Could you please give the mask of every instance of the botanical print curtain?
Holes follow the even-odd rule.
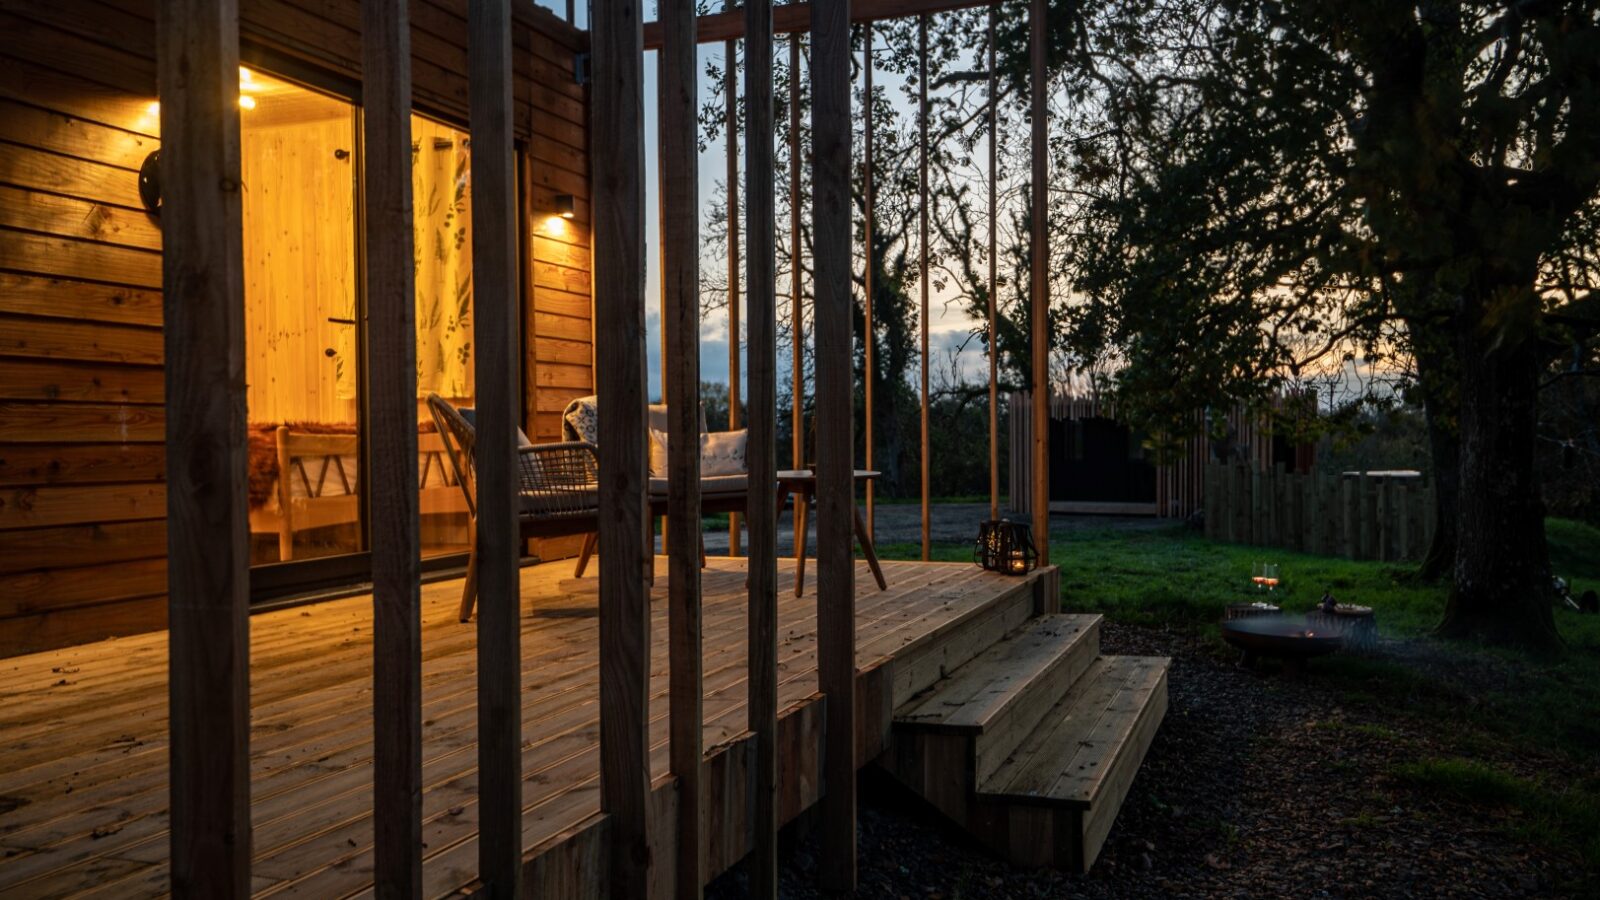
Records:
[[[469,400],[474,396],[471,260],[468,224],[470,219],[469,152],[467,134],[423,118],[413,117],[413,182],[418,396],[433,392],[450,399]]]

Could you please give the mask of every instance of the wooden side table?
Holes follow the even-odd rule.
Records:
[[[796,583],[795,596],[802,596],[804,587],[808,508],[814,499],[816,488],[816,475],[812,469],[798,470],[781,470],[777,473],[778,483],[776,507],[780,514],[786,500],[792,495],[794,500]],[[887,586],[874,546],[859,507],[852,498],[853,530],[880,590],[885,590]],[[855,470],[854,479],[857,484],[869,482],[879,477],[882,473],[872,470]]]

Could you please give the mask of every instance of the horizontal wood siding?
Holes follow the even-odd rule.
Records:
[[[160,229],[141,207],[136,176],[145,157],[158,146],[154,0],[14,0],[0,15],[0,314],[0,657],[165,626],[165,512]],[[559,438],[559,413],[570,399],[593,391],[586,94],[574,75],[574,55],[586,49],[588,37],[526,1],[514,3],[515,123],[526,174],[525,429],[542,441]],[[355,84],[360,82],[359,0],[240,0],[245,56],[268,54]],[[411,0],[414,101],[418,110],[462,126],[467,121],[466,0]],[[559,194],[573,194],[576,215],[558,228],[549,223]]]

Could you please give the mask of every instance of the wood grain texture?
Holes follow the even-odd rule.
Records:
[[[648,591],[643,579],[648,563],[645,411],[644,228],[642,7],[639,0],[617,0],[592,6],[591,153],[597,384],[599,429],[601,527],[600,534],[600,807],[611,819],[610,885],[615,896],[644,896],[649,879],[650,861],[648,826],[648,692],[650,663]]]
[[[23,847],[48,846],[52,851],[10,857],[0,869],[0,894],[141,898],[167,894],[166,635],[158,633],[10,659],[0,672],[0,728],[8,738],[7,770],[0,772],[0,793],[28,801],[0,814],[0,829]],[[252,620],[252,786],[257,834],[253,869],[257,889],[308,896],[373,897],[371,677],[372,602],[361,596],[259,614]],[[524,870],[530,892],[546,885],[550,896],[627,896],[605,884],[610,863],[592,864],[592,846],[579,837],[599,816],[596,580],[572,578],[569,564],[524,567],[521,592],[535,611],[518,622],[525,659],[520,675],[526,781],[522,818],[528,850]],[[475,635],[455,619],[459,579],[423,587],[426,896],[473,895],[479,809],[476,796]],[[966,639],[967,626],[1020,583],[964,565],[889,562],[890,591],[876,592],[864,565],[858,570],[865,593],[856,614],[863,668],[857,691],[871,699],[870,673],[908,654],[927,656],[940,644]],[[706,784],[739,793],[712,799],[721,816],[744,805],[742,763],[719,756],[739,752],[748,716],[745,561],[712,558],[705,572]],[[791,597],[793,565],[784,560],[779,568],[782,677],[779,683],[780,819],[789,821],[820,798],[824,699],[817,692],[815,603]],[[670,787],[665,561],[652,602],[648,772],[655,792]],[[715,876],[749,847],[736,812],[720,831],[708,832],[706,876]],[[19,628],[60,635],[75,627],[69,612],[15,620]],[[656,819],[655,833],[671,831],[671,820]],[[124,612],[143,609],[138,601],[116,606]]]
[[[705,799],[701,781],[703,701],[701,631],[700,351],[700,329],[697,56],[694,38],[695,0],[663,0],[659,8],[665,37],[658,61],[663,340],[666,349],[664,394],[668,409],[668,571],[671,768],[677,782],[675,829],[674,893],[679,899],[701,897]]]
[[[479,597],[478,636],[479,871],[489,897],[510,900],[521,895],[522,833],[520,823],[522,788],[518,621],[520,616],[519,563],[521,548],[517,518],[516,432],[520,414],[517,331],[519,327],[516,175],[513,154],[510,0],[473,0],[469,5],[471,111],[472,223],[475,332],[477,459],[476,559]]]
[[[78,319],[132,325],[159,326],[161,322],[161,296],[159,292],[46,276],[0,273],[0,312],[55,318]]]
[[[1031,0],[1029,34],[1030,74],[1031,144],[1030,257],[1032,428],[1031,476],[1033,535],[1041,566],[1049,564],[1049,333],[1048,142],[1046,0]]]
[[[774,135],[773,49],[771,0],[745,0],[746,40],[744,68],[747,135],[745,165],[748,235],[745,259],[748,313],[748,352],[747,463],[751,485],[768,485],[776,482],[777,446],[776,225]],[[771,490],[750,490],[747,497],[748,559],[747,604],[747,728],[755,737],[749,818],[752,835],[748,880],[752,898],[777,899],[778,758],[777,582],[776,497]]]
[[[820,688],[828,699],[820,877],[825,887],[845,892],[856,886],[855,683],[855,611],[853,541],[854,481],[851,248],[850,196],[851,132],[849,0],[821,0],[813,5],[812,98],[812,138],[813,252],[816,353],[817,547],[818,660]]]
[[[163,6],[158,38],[164,169],[181,175],[164,182],[162,286],[165,301],[168,576],[170,645],[171,890],[179,898],[244,898],[250,894],[249,677],[248,566],[243,299],[238,92],[238,12],[235,0],[175,0]]]
[[[419,498],[416,486],[417,435],[415,267],[413,263],[410,36],[408,4],[394,0],[362,0],[364,190],[369,369],[367,407],[370,447],[366,486],[371,514],[369,537],[372,557],[374,766],[373,779],[375,890],[385,900],[420,899],[422,892],[422,723]]]

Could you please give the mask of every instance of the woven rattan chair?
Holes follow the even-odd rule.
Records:
[[[524,439],[517,453],[518,515],[520,538],[586,536],[585,550],[592,551],[593,537],[599,526],[597,458],[593,443],[574,441],[534,445]],[[467,502],[472,547],[460,608],[461,622],[469,621],[477,594],[476,500],[475,455],[476,432],[473,420],[436,394],[428,394],[427,403]],[[580,577],[588,556],[586,551],[577,569]]]

